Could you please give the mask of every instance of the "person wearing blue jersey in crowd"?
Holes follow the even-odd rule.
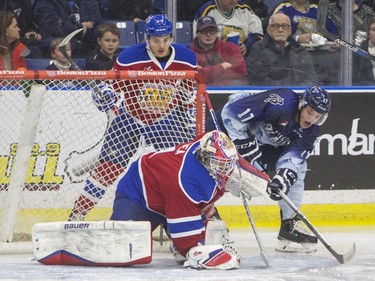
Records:
[[[98,87],[100,91],[93,93],[93,100],[99,111],[104,112],[114,117],[107,130],[99,157],[98,164],[87,179],[83,190],[75,202],[68,220],[83,220],[87,214],[100,200],[108,189],[125,169],[136,152],[145,148],[157,150],[174,146],[178,144],[192,140],[195,136],[195,117],[194,112],[195,93],[192,81],[190,84],[180,79],[170,80],[152,79],[134,81],[128,80],[115,80],[111,83],[101,83]],[[115,70],[138,71],[153,71],[176,70],[180,71],[195,70],[197,66],[195,53],[183,45],[173,43],[173,26],[170,20],[163,14],[148,16],[146,21],[145,42],[134,45],[122,51],[118,56],[113,68]],[[186,124],[183,128],[181,124]]]
[[[323,41],[318,34],[317,27],[317,23],[318,5],[309,3],[309,0],[291,0],[281,2],[274,10],[271,14],[283,13],[289,17],[291,22],[291,29],[293,38],[299,43],[306,44],[310,42],[316,44],[318,40]],[[327,16],[326,23],[326,27],[329,32],[335,35],[338,35],[338,29],[331,18]]]
[[[319,137],[320,127],[325,121],[331,108],[331,98],[328,92],[316,86],[311,86],[301,94],[285,88],[279,88],[255,94],[248,92],[239,92],[230,96],[223,108],[216,112],[219,124],[233,141],[240,155],[244,157],[250,162],[259,164],[266,172],[277,171],[268,185],[267,190],[271,199],[278,201],[281,212],[281,227],[278,235],[279,243],[276,249],[280,251],[298,251],[307,252],[316,250],[317,238],[298,228],[298,218],[288,204],[280,199],[279,190],[283,191],[298,208],[301,206],[304,188],[304,181],[307,168],[307,159],[312,151],[315,143]],[[207,131],[215,128],[214,123],[210,118],[205,126]],[[292,242],[300,244],[297,248],[290,245]]]

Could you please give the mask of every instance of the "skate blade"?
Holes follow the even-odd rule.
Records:
[[[275,249],[276,252],[287,253],[307,254],[315,253],[317,250],[317,244],[311,243],[296,243],[291,241],[285,240],[279,240],[278,244]]]

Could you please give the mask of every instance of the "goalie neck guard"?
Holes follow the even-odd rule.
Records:
[[[218,175],[221,176],[230,176],[230,175],[234,168],[238,159],[237,152],[233,143],[225,134],[219,131],[215,130],[207,133],[201,138],[200,143],[200,147],[197,154],[198,159],[207,169],[214,178]]]

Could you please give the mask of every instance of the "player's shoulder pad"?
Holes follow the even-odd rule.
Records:
[[[198,10],[195,16],[195,20],[198,20],[200,17],[209,15],[210,11],[217,9],[216,2],[215,0],[211,1],[208,1],[202,4]]]
[[[294,91],[287,88],[277,88],[275,89],[269,90],[263,93],[265,93],[269,98],[264,102],[268,102],[272,104],[277,103],[275,104],[282,105],[286,105],[292,103],[297,103],[299,100],[299,95],[295,92]]]
[[[175,50],[175,59],[176,61],[185,62],[190,64],[195,67],[196,67],[197,62],[196,58],[196,54],[190,49],[186,46],[182,44],[172,44],[172,45]]]
[[[208,171],[199,161],[196,156],[197,151],[199,147],[199,140],[191,144],[184,156],[184,158],[179,175],[180,179],[181,187],[184,193],[194,204],[198,204],[200,202],[207,202],[212,199],[215,190],[216,184],[212,177],[210,176]]]
[[[141,44],[136,44],[128,47],[119,54],[117,58],[117,63],[120,65],[126,65],[142,61],[149,60],[149,56],[148,56],[146,47],[146,43],[139,43]]]

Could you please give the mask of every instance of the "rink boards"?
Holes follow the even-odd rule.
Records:
[[[322,139],[317,145],[317,150],[309,159],[309,169],[306,179],[306,191],[302,210],[313,223],[319,225],[375,225],[375,193],[374,188],[375,174],[372,170],[375,166],[374,147],[375,139],[374,135],[375,105],[375,89],[367,88],[348,89],[344,88],[335,89],[326,88],[333,94],[333,108],[327,121],[322,128]],[[30,184],[43,184],[48,183],[58,187],[61,192],[65,187],[79,193],[82,183],[72,184],[64,174],[64,168],[63,161],[72,150],[83,150],[99,140],[87,135],[85,140],[78,143],[66,142],[64,139],[58,142],[51,138],[52,134],[37,143],[34,170],[29,173]],[[39,200],[43,200],[43,207],[51,210],[51,221],[53,213],[65,213],[64,217],[68,216],[71,206],[62,201],[54,202],[42,199],[44,194],[58,192],[58,190],[45,190],[41,191],[28,191],[28,199],[24,207],[33,209],[33,217],[29,217],[30,209],[20,210],[20,216],[28,220],[38,221],[34,214],[42,213],[41,204],[37,207],[32,205]],[[257,197],[250,200],[250,209],[258,226],[271,227],[279,226],[279,210],[277,203],[266,197],[261,198]],[[227,222],[229,227],[247,227],[249,223],[240,199],[227,194],[217,204],[221,215]],[[215,109],[224,104],[228,95],[240,90],[232,88],[208,88]],[[106,120],[104,114],[98,115],[96,108],[85,108],[84,113],[90,115],[90,121],[100,125],[91,133],[100,139],[105,128]],[[85,124],[75,113],[75,119],[62,123],[57,118],[52,119],[53,127],[61,130],[61,124],[65,125],[64,129],[68,131],[80,131]],[[111,212],[111,204],[101,204],[87,216],[87,220],[101,220],[110,216]],[[9,143],[4,148],[0,156],[3,166],[9,166],[13,159],[10,153],[13,143]],[[8,171],[3,170],[4,175],[0,176],[0,184],[6,185],[9,180]],[[52,150],[56,151],[56,143],[60,144],[58,158]],[[113,198],[114,189],[112,189],[105,195]],[[80,112],[81,109],[69,106],[69,110]],[[245,88],[251,91],[258,92],[265,89]],[[5,192],[0,192],[0,198],[3,203]],[[15,113],[9,108],[9,116]],[[52,174],[46,174],[48,170],[56,172]],[[76,103],[75,107],[79,107],[81,103]],[[14,128],[17,123],[11,122]],[[70,200],[75,199],[75,194]]]

